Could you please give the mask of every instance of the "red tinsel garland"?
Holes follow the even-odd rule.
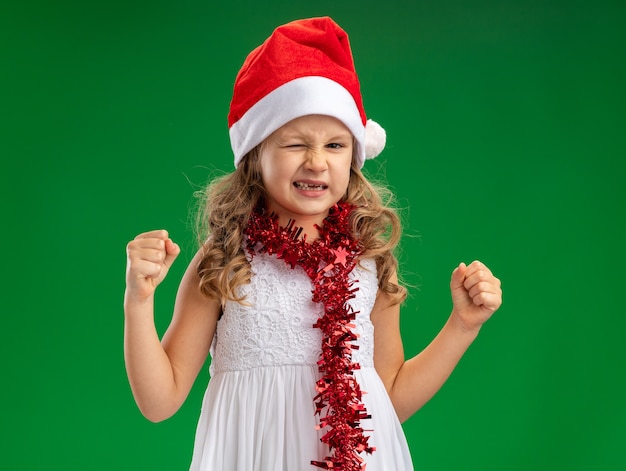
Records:
[[[323,461],[310,461],[315,467],[344,471],[362,471],[366,467],[360,452],[372,453],[376,448],[368,446],[368,439],[360,425],[360,420],[370,418],[361,400],[362,394],[353,372],[361,366],[352,360],[352,350],[359,347],[352,343],[358,336],[351,330],[355,327],[353,323],[356,313],[348,303],[358,289],[354,287],[349,275],[356,265],[362,251],[359,243],[350,236],[349,217],[353,206],[340,202],[332,208],[319,231],[319,238],[308,244],[305,237],[300,238],[302,230],[292,221],[285,227],[280,226],[276,217],[264,215],[262,210],[254,211],[245,230],[248,251],[252,256],[256,253],[274,254],[293,268],[301,266],[313,282],[312,300],[324,304],[324,315],[312,326],[320,329],[323,335],[320,359],[318,365],[322,376],[316,385],[317,394],[315,398],[316,414],[320,416],[318,429],[329,428],[320,440],[328,445],[332,455],[325,457]]]

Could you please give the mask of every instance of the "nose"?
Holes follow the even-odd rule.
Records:
[[[318,173],[326,171],[328,167],[327,162],[327,157],[325,151],[320,149],[312,148],[307,151],[305,166],[307,170]]]

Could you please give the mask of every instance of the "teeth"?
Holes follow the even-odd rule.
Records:
[[[325,187],[325,185],[315,185],[298,182],[297,181],[294,185],[300,189],[305,190],[323,190]]]

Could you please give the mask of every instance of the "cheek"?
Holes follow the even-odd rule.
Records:
[[[283,180],[288,177],[289,171],[287,162],[279,156],[268,154],[262,155],[261,154],[260,165],[261,178],[265,184],[274,184],[281,180]]]
[[[267,187],[269,182],[270,184],[272,180],[272,178],[270,174],[269,174],[267,170],[262,167],[260,171],[260,174],[261,180],[264,186]]]
[[[275,169],[272,160],[266,156],[262,156],[259,162],[259,168],[261,179],[265,187],[272,184],[272,183],[276,178]]]
[[[351,160],[350,158],[342,167],[339,173],[339,176],[342,187],[343,186],[347,189],[350,180],[351,172]]]
[[[261,177],[266,188],[269,187],[275,187],[285,183],[285,177],[284,172],[282,172],[277,168],[271,168],[265,169],[261,172]]]
[[[285,171],[285,170],[275,166],[268,166],[268,168],[263,168],[261,172],[261,177],[267,196],[273,199],[284,197],[288,192],[291,184],[291,180]]]
[[[345,177],[342,181],[341,187],[342,189],[342,196],[346,194],[347,192],[350,180],[350,173],[348,172],[345,176]]]

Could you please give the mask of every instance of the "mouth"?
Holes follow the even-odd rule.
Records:
[[[322,183],[310,183],[298,182],[294,182],[294,186],[298,189],[305,191],[320,191],[324,190],[328,188],[328,185],[326,185]]]

